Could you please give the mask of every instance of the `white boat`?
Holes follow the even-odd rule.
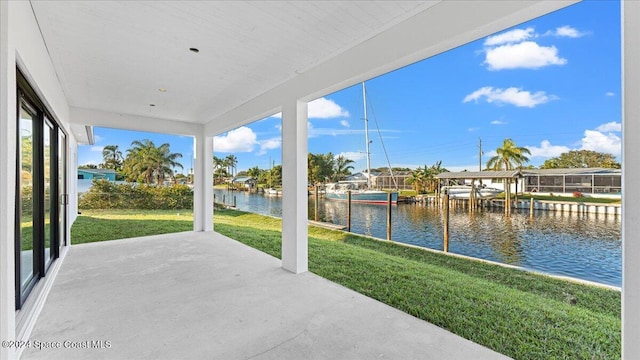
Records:
[[[280,196],[282,195],[282,191],[277,190],[272,188],[268,188],[264,190],[264,194],[268,196]]]
[[[500,189],[482,186],[477,186],[473,188],[471,185],[452,185],[450,186],[443,186],[441,190],[443,194],[445,193],[449,194],[449,198],[454,199],[469,199],[473,190],[471,189],[475,190],[475,199],[491,199],[496,197],[504,191]]]
[[[397,204],[398,196],[398,192],[388,192],[376,190],[364,189],[359,189],[356,184],[350,183],[333,183],[326,185],[326,189],[325,198],[330,200],[347,201],[349,190],[351,193],[351,201],[355,203],[382,204],[387,204],[389,200],[389,194],[391,194],[391,201],[393,205]]]
[[[367,170],[367,180],[365,188],[360,188],[356,183],[341,183],[327,184],[325,192],[325,199],[344,201],[348,200],[348,192],[351,191],[351,201],[359,203],[382,204],[387,204],[389,193],[391,197],[392,204],[397,204],[398,192],[389,192],[371,189],[371,175],[370,157],[368,127],[366,92],[365,84],[363,81],[362,86],[364,113],[365,135]]]

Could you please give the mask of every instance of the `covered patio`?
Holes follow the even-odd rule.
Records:
[[[219,234],[200,232],[187,232],[74,246],[59,273],[30,339],[60,345],[60,349],[26,349],[22,359],[86,359],[90,358],[129,359],[287,359],[501,359],[506,357],[433,325],[310,273],[296,275],[282,269],[279,260]]]
[[[307,104],[317,98],[570,5],[577,1],[512,1],[266,2],[95,2],[81,1],[55,2],[33,1],[0,1],[0,160],[0,317],[0,341],[111,341],[104,349],[18,350],[9,346],[0,348],[0,359],[29,358],[431,358],[498,358],[502,356],[307,272],[307,119]],[[189,136],[194,138],[194,232],[75,246],[66,237],[77,213],[77,144],[92,143],[92,126]],[[283,213],[281,262],[213,232],[213,136],[277,113],[282,112]],[[67,175],[61,186],[55,215],[66,219],[52,243],[59,246],[45,264],[45,238],[33,240],[42,250],[26,249],[40,257],[29,289],[20,285],[20,175],[21,101],[40,106],[38,122],[50,125],[64,140],[56,153],[64,159],[59,175]],[[628,1],[623,4],[623,106],[624,260],[623,299],[623,356],[630,359],[640,356],[640,318],[640,280],[630,262],[640,254],[640,242],[634,241],[640,231],[640,188],[632,185],[640,172],[640,143],[631,138],[640,132],[640,61],[640,2]],[[44,214],[44,201],[40,199],[34,210]],[[17,89],[19,83],[29,90]]]

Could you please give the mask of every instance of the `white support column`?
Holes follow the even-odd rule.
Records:
[[[17,123],[16,114],[16,66],[9,12],[10,8],[10,2],[0,1],[0,160],[0,200],[0,252],[0,340],[15,340],[15,265],[14,260],[15,196]],[[14,349],[3,346],[0,349],[0,360],[10,359],[16,356]]]
[[[296,274],[306,272],[308,268],[308,203],[307,186],[308,182],[307,167],[308,150],[307,127],[307,103],[299,101],[289,101],[283,106],[282,119],[282,178],[283,182],[282,217],[282,264],[283,268]]]
[[[212,180],[213,172],[213,137],[207,136],[203,134],[199,134],[194,139],[195,144],[194,175],[194,231],[213,231],[213,184]]]
[[[640,298],[640,267],[637,260],[640,255],[640,201],[640,188],[639,184],[640,174],[640,143],[638,139],[640,132],[640,1],[622,1],[622,93],[623,117],[622,121],[623,129],[622,177],[623,195],[622,207],[623,255],[622,312],[622,354],[624,359],[640,359]]]

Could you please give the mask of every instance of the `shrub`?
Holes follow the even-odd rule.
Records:
[[[32,215],[33,211],[33,189],[31,185],[27,186],[22,186],[20,196],[21,198],[21,207],[22,215]]]
[[[98,180],[94,180],[91,189],[80,197],[78,207],[84,209],[161,209],[165,210],[174,209],[192,209],[193,205],[193,192],[188,186],[184,185],[160,186],[132,183],[119,184],[102,179]]]

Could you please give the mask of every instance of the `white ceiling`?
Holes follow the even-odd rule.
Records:
[[[438,1],[377,1],[373,2],[339,1],[282,1],[268,2],[226,1],[32,1],[32,6],[56,71],[70,106],[127,114],[200,123],[204,123],[320,63],[431,6]],[[188,50],[192,47],[200,49],[197,54]]]
[[[30,1],[56,72],[71,108],[71,121],[80,125],[97,125],[136,130],[191,134],[205,132],[215,134],[271,114],[286,100],[317,97],[442,52],[508,27],[569,5],[576,0],[525,1],[521,0],[380,1]],[[199,48],[199,54],[188,50],[192,47]]]

